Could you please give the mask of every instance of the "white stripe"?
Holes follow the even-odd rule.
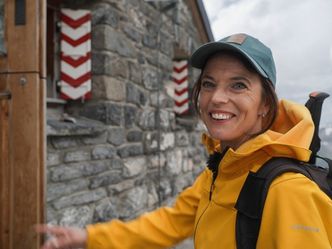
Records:
[[[72,66],[64,61],[61,61],[61,72],[65,73],[66,74],[75,79],[76,79],[80,77],[90,71],[91,71],[91,61],[89,58],[89,60],[77,67],[76,68]]]
[[[75,29],[74,29],[67,25],[63,22],[61,22],[61,32],[69,37],[74,40],[77,40],[87,34],[91,32],[91,21],[90,21],[88,22],[87,22],[81,26]]]
[[[72,99],[77,99],[84,96],[87,93],[91,91],[91,80],[89,80],[87,81],[78,87],[76,88],[70,85],[63,81],[61,81],[59,85],[61,86],[61,92],[63,93]]]
[[[183,90],[183,89],[188,87],[188,81],[184,81],[184,82],[180,84],[174,83],[173,82],[174,86],[174,90],[175,89],[178,91]]]
[[[87,10],[77,10],[67,9],[63,8],[65,9],[61,9],[61,12],[67,16],[74,20],[76,20],[84,16],[89,13],[91,12]]]
[[[184,92],[182,95],[178,95],[174,94],[174,100],[178,102],[181,102],[187,99],[188,99],[188,92]]]
[[[187,103],[183,105],[178,107],[179,106],[174,106],[174,111],[179,114],[181,114],[188,110],[189,108],[189,107],[188,103]]]
[[[182,72],[178,73],[174,71],[172,73],[172,77],[178,80],[179,80],[183,78],[188,76],[188,69],[183,70]]]
[[[182,60],[180,61],[173,61],[173,66],[177,68],[181,68],[189,63],[188,62],[187,60]]]
[[[68,55],[75,56],[79,55],[80,56],[84,56],[89,52],[91,51],[91,41],[90,39],[85,42],[75,47],[71,46],[70,44],[63,40],[61,42],[61,50],[66,56]]]

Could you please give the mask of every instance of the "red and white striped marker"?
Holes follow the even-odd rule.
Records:
[[[188,61],[186,60],[174,60],[173,63],[173,71],[172,75],[174,86],[174,102],[175,100],[174,110],[176,114],[182,115],[188,112],[189,108],[189,104],[188,83]]]
[[[61,80],[59,84],[61,88],[61,98],[66,99],[91,99],[91,15],[90,11],[84,10],[61,9],[61,75]]]

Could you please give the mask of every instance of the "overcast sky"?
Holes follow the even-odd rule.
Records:
[[[331,96],[326,102],[323,109],[323,114],[322,125],[332,123],[332,0],[203,0],[208,15],[210,20],[212,31],[216,40],[235,33],[246,33],[256,37],[271,48],[275,59],[277,70],[277,92],[280,98],[285,98],[304,103],[309,93],[313,91],[327,91]]]

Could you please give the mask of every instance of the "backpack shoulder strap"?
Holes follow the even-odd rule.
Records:
[[[237,249],[255,249],[258,237],[264,205],[268,190],[270,185],[275,178],[286,172],[292,172],[301,173],[311,179],[313,178],[311,176],[304,167],[300,166],[301,162],[287,158],[273,158],[265,163],[256,173],[250,172],[242,188],[235,206],[237,210],[236,225],[236,237]]]

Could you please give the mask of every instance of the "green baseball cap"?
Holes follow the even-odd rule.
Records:
[[[203,69],[209,57],[218,52],[225,50],[230,50],[238,52],[244,56],[250,62],[260,75],[270,80],[274,88],[276,84],[276,70],[274,61],[271,49],[266,46],[261,42],[257,39],[251,36],[246,34],[241,33],[229,36],[218,41],[212,42],[207,43],[198,48],[192,55],[190,61],[193,68]]]

